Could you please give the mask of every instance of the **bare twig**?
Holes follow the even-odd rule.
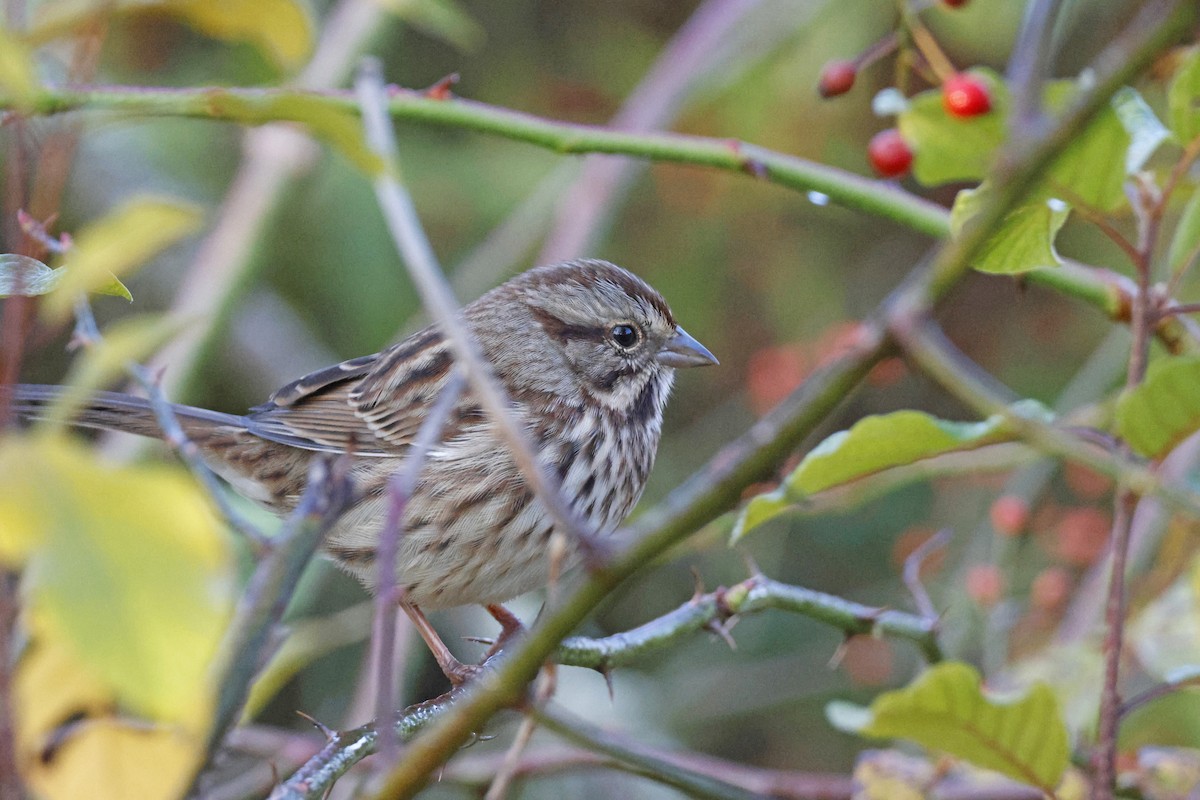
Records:
[[[12,703],[12,689],[15,663],[14,636],[19,609],[18,575],[0,569],[0,800],[22,800],[24,793],[16,756],[16,734]]]
[[[207,496],[217,507],[223,518],[227,522],[261,553],[272,546],[272,541],[267,537],[229,502],[224,488],[201,456],[199,449],[186,434],[179,423],[173,407],[163,394],[159,379],[145,367],[132,362],[127,368],[135,380],[145,390],[166,443],[176,452],[203,487]],[[77,312],[77,319],[83,318]]]
[[[271,636],[283,614],[303,571],[316,552],[324,536],[352,499],[345,456],[330,463],[325,456],[316,456],[313,460],[304,492],[267,555],[256,567],[222,644],[221,675],[213,682],[220,687],[213,721],[205,747],[206,758],[193,776],[191,794],[200,793],[204,773],[228,731],[235,723],[245,703],[251,682],[270,654]]]
[[[385,523],[377,548],[377,570],[373,645],[377,660],[376,675],[375,719],[387,719],[394,710],[395,669],[394,654],[397,608],[400,598],[397,588],[396,562],[400,542],[404,534],[403,520],[408,501],[412,495],[429,451],[437,444],[442,434],[445,422],[463,390],[465,382],[461,371],[454,369],[430,411],[423,421],[401,467],[392,475],[388,485],[389,503]],[[380,733],[379,752],[386,763],[395,757],[395,740],[393,728],[385,727]]]
[[[562,499],[557,480],[537,459],[525,431],[515,418],[506,394],[461,318],[457,304],[422,228],[410,198],[399,180],[394,136],[387,110],[387,97],[377,62],[366,60],[356,82],[367,139],[372,149],[389,166],[374,177],[373,184],[385,220],[426,308],[452,347],[456,360],[534,494],[553,519],[557,529],[568,533],[576,543],[583,545],[594,559],[601,556],[601,546],[579,517]]]
[[[1024,136],[1045,124],[1041,110],[1041,95],[1042,83],[1049,74],[1055,55],[1053,45],[1055,23],[1062,6],[1062,0],[1034,0],[1026,6],[1024,19],[1008,63],[1008,79],[1012,96],[1008,135],[1014,137]]]
[[[913,597],[919,613],[926,619],[936,621],[939,616],[926,589],[921,581],[920,570],[925,560],[934,552],[947,546],[953,535],[951,529],[943,529],[928,538],[910,553],[904,562],[903,575],[904,581]]]

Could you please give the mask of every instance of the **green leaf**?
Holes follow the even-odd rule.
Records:
[[[978,271],[995,274],[1018,274],[1040,268],[1061,266],[1062,262],[1054,247],[1054,240],[1070,213],[1069,205],[1055,198],[1047,198],[1023,204],[1006,215],[996,231],[981,249],[981,254],[973,266]],[[951,232],[954,237],[960,236],[986,203],[991,191],[990,185],[986,181],[977,188],[963,190],[958,193],[951,214]]]
[[[732,534],[734,542],[762,523],[777,516],[809,495],[888,469],[956,451],[972,449],[1014,438],[1003,415],[995,415],[982,422],[970,423],[945,421],[922,412],[907,410],[884,415],[865,417],[848,430],[833,434],[811,450],[777,490],[753,498],[742,512]],[[1011,408],[1014,414],[1048,420],[1051,414],[1035,401],[1022,401]]]
[[[17,543],[37,542],[36,548],[25,548],[30,609],[38,628],[63,639],[115,692],[123,705],[154,720],[196,723],[211,706],[212,688],[206,678],[231,610],[233,580],[225,539],[204,495],[182,469],[163,465],[114,467],[97,459],[90,451],[60,436],[8,438],[0,449],[0,465],[7,467],[0,485],[0,530]]]
[[[968,118],[956,117],[945,111],[940,90],[932,89],[913,96],[905,109],[898,115],[897,124],[906,141],[912,146],[914,152],[913,175],[923,185],[938,185],[951,182],[978,180],[985,176],[994,153],[1005,137],[1008,96],[1007,89],[998,75],[988,70],[974,70],[969,73],[980,79],[988,88],[992,102],[992,110],[988,113]]]
[[[58,284],[59,291],[49,295],[43,307],[44,312],[52,317],[63,315],[72,308],[78,293],[94,291],[111,283],[115,277],[132,271],[174,243],[198,229],[203,218],[196,207],[171,200],[146,197],[138,197],[127,201],[111,213],[87,225],[78,235],[65,257],[69,268]]]
[[[1200,689],[1192,687],[1175,691],[1136,708],[1122,718],[1118,743],[1121,752],[1134,752],[1149,745],[1200,748]]]
[[[1185,145],[1200,135],[1200,47],[1193,47],[1179,66],[1170,84],[1168,91],[1168,106],[1170,127],[1181,143]]]
[[[1059,783],[1069,763],[1069,740],[1053,692],[1043,684],[1034,685],[1023,698],[1000,698],[983,693],[979,673],[967,664],[947,661],[929,668],[909,688],[883,693],[870,705],[870,719],[856,731],[862,735],[883,738],[901,738],[913,741],[930,750],[941,751],[1051,793]]]
[[[1111,104],[1120,122],[1131,139],[1126,153],[1125,170],[1127,174],[1133,174],[1139,171],[1162,143],[1171,138],[1171,134],[1138,92],[1130,87],[1122,87],[1112,97]]]
[[[65,267],[53,269],[37,259],[17,254],[0,254],[0,297],[15,296],[36,296],[50,293],[59,287],[70,270]],[[109,280],[90,289],[94,293],[119,296],[131,301],[132,296],[127,288],[113,275]]]
[[[1200,247],[1200,191],[1193,190],[1192,194],[1182,210],[1169,246],[1168,257],[1168,262],[1172,275],[1182,268],[1189,258],[1193,256]]]
[[[1075,136],[1070,144],[1050,167],[1048,185],[1042,193],[1061,197],[1072,203],[1081,202],[1104,211],[1114,210],[1127,202],[1123,188],[1127,173],[1125,168],[1131,139],[1113,107],[1111,103],[1098,113],[1088,128]],[[1055,113],[1062,113],[1070,107],[1079,93],[1079,88],[1075,81],[1056,81],[1048,83],[1045,97],[1047,109]]]
[[[1123,391],[1116,406],[1115,419],[1117,433],[1139,454],[1152,458],[1161,458],[1183,439],[1200,428],[1200,356],[1180,356],[1161,359],[1151,364],[1144,381],[1140,385]]]

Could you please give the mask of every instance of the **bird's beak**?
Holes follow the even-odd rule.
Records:
[[[657,360],[663,365],[674,368],[683,368],[710,365],[715,365],[719,363],[715,356],[699,342],[688,334],[681,327],[676,326],[675,335],[670,338],[657,353]]]

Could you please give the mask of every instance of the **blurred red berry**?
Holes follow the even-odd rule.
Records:
[[[1051,612],[1057,610],[1065,604],[1070,594],[1072,587],[1072,579],[1069,571],[1061,567],[1050,567],[1041,571],[1034,580],[1031,586],[1030,595],[1033,606],[1043,611]]]
[[[902,176],[908,172],[913,160],[913,152],[898,130],[893,128],[878,132],[869,142],[867,152],[872,167],[880,176],[889,178]]]
[[[942,0],[943,5],[952,8],[959,8],[965,6],[970,0]]]
[[[1091,507],[1078,507],[1067,511],[1060,520],[1055,531],[1057,556],[1067,563],[1079,566],[1090,566],[1106,551],[1111,527],[1111,519],[1107,513]]]
[[[989,564],[978,564],[969,568],[966,574],[965,581],[967,594],[976,604],[983,608],[989,608],[997,604],[1003,596],[1004,586],[1004,579],[997,566]]]
[[[844,94],[849,91],[854,85],[857,73],[857,67],[854,62],[847,60],[835,60],[827,63],[823,68],[820,74],[818,84],[818,90],[822,98],[830,98]]]
[[[956,74],[945,81],[942,88],[943,105],[948,113],[955,117],[966,118],[987,113],[991,108],[991,98],[986,85],[977,77],[966,74]]]
[[[1066,483],[1073,493],[1083,500],[1097,500],[1105,496],[1112,488],[1112,480],[1106,476],[1076,464],[1068,463],[1065,468],[1064,475]]]
[[[1014,495],[1005,495],[996,499],[991,506],[989,514],[991,522],[997,533],[1007,536],[1017,536],[1027,528],[1030,517],[1030,510],[1027,502],[1023,499]]]

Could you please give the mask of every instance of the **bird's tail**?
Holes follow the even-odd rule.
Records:
[[[149,400],[131,395],[111,392],[96,392],[76,411],[69,423],[77,427],[124,432],[161,439],[163,434],[154,410]],[[66,388],[59,386],[20,384],[10,387],[0,387],[0,395],[7,395],[11,409],[19,421],[29,422],[46,419],[54,402],[64,395]],[[171,409],[186,434],[212,429],[217,426],[240,426],[245,424],[242,417],[171,403]]]

